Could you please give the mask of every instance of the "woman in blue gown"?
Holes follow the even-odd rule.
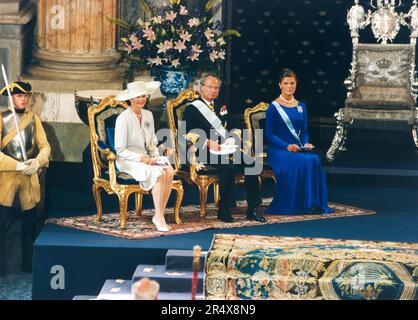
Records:
[[[320,159],[313,151],[314,146],[309,143],[309,137],[307,128],[308,120],[306,105],[294,99],[297,83],[296,73],[289,69],[285,69],[280,73],[279,84],[282,93],[269,107],[266,113],[266,137],[268,141],[268,161],[274,172],[276,179],[276,193],[274,198],[267,210],[267,214],[281,214],[285,215],[306,214],[325,214],[334,212],[327,204],[327,193],[326,178],[321,166]]]

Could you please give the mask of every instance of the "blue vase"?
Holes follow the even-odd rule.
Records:
[[[160,88],[161,92],[168,100],[177,97],[180,93],[188,88],[193,79],[193,75],[191,72],[181,71],[176,70],[169,68],[160,68],[153,71],[153,75],[157,81],[161,81],[161,86]]]

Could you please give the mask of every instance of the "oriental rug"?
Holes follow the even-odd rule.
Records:
[[[209,229],[221,229],[258,226],[264,225],[254,221],[250,221],[245,218],[246,205],[246,201],[237,201],[237,207],[234,211],[234,215],[235,222],[231,223],[226,223],[216,219],[217,209],[213,204],[208,204],[206,219],[201,219],[199,205],[190,205],[183,207],[181,213],[182,223],[177,226],[174,222],[174,217],[173,208],[167,208],[166,219],[172,229],[170,232],[161,232],[157,231],[151,221],[154,210],[150,209],[143,210],[142,216],[138,217],[133,210],[127,214],[127,226],[125,230],[120,229],[120,213],[104,214],[101,221],[97,224],[95,222],[95,215],[85,216],[79,216],[60,218],[52,218],[47,220],[47,223],[52,223],[57,225],[119,237],[130,239],[139,239],[150,238],[168,235],[175,235],[196,232]],[[270,215],[264,215],[268,220],[267,224],[285,223],[312,220],[340,218],[376,214],[372,211],[344,205],[330,203],[330,206],[335,209],[335,213],[324,215],[317,214],[303,215],[280,215],[276,216]],[[272,199],[264,199],[259,212],[263,213]]]

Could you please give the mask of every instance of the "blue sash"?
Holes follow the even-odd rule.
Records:
[[[276,107],[276,108],[282,118],[287,126],[292,135],[296,138],[300,146],[303,147],[302,143],[299,136],[298,135],[295,130],[293,124],[290,119],[289,117],[282,107],[278,102],[275,101],[271,103]]]

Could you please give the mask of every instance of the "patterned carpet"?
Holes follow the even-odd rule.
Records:
[[[387,242],[375,242],[323,239],[216,234],[205,263],[205,298],[211,300],[237,300],[241,299],[274,300],[410,300],[418,299],[418,244]]]
[[[153,209],[143,210],[142,217],[137,217],[134,211],[129,212],[127,216],[127,227],[124,231],[120,229],[120,217],[118,213],[108,214],[104,215],[100,223],[96,225],[94,221],[95,215],[60,218],[51,218],[46,222],[57,224],[61,226],[75,228],[80,230],[96,232],[108,235],[130,239],[140,239],[157,237],[167,235],[173,235],[196,232],[209,229],[219,229],[243,227],[262,225],[259,223],[245,219],[246,201],[237,201],[237,207],[234,212],[235,223],[227,223],[217,220],[216,216],[217,210],[213,204],[208,204],[206,220],[200,219],[199,205],[190,205],[182,208],[182,224],[178,225],[174,224],[174,216],[172,208],[168,208],[166,219],[172,229],[170,232],[158,232],[155,228],[151,221],[153,213]],[[283,223],[312,220],[338,218],[356,216],[375,214],[375,212],[349,206],[331,203],[330,206],[335,209],[335,213],[326,215],[313,214],[309,215],[279,216],[264,215],[268,220],[267,224]],[[265,210],[272,199],[264,199],[263,205],[259,208],[262,214]]]

